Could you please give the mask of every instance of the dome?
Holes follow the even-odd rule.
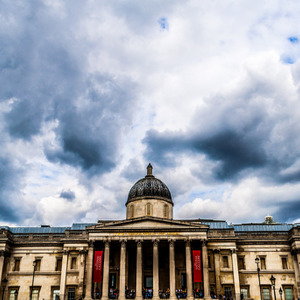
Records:
[[[128,195],[128,199],[126,205],[131,202],[141,199],[160,199],[168,202],[172,204],[173,205],[171,194],[167,186],[160,180],[156,178],[152,175],[152,167],[150,163],[147,168],[147,175],[143,178],[136,182],[130,190]]]

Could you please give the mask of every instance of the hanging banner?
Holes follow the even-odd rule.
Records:
[[[193,262],[194,278],[194,282],[202,282],[202,275],[201,258],[201,250],[193,250]]]
[[[95,251],[94,256],[94,272],[93,281],[94,283],[101,282],[102,280],[102,267],[103,255],[103,251]]]

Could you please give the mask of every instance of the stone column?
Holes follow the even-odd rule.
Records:
[[[176,298],[175,283],[175,254],[174,241],[172,240],[170,241],[169,242],[169,270],[170,288],[170,300],[178,299]]]
[[[239,278],[238,263],[237,258],[236,249],[232,249],[232,258],[233,276],[234,280],[235,298],[236,300],[240,300],[240,283]]]
[[[191,250],[190,241],[186,241],[185,249],[186,259],[186,275],[187,293],[187,299],[193,299],[193,292],[192,273],[192,269],[191,254]]]
[[[159,299],[159,259],[158,246],[158,242],[156,239],[153,243],[153,300],[155,300]]]
[[[136,267],[136,300],[141,300],[143,299],[142,292],[142,243],[143,242],[139,241],[137,243],[137,248]]]
[[[205,299],[210,299],[210,288],[209,279],[208,260],[207,242],[205,239],[202,243],[202,256],[203,272],[204,296]]]
[[[292,253],[293,260],[293,264],[295,272],[295,278],[296,286],[295,284],[296,299],[299,299],[300,295],[300,279],[299,266],[299,262],[297,257],[297,253],[298,252],[294,251]]]
[[[221,294],[221,290],[220,273],[220,250],[218,249],[216,249],[212,252],[214,252],[214,265],[216,281],[216,289],[217,297]]]
[[[88,300],[92,299],[92,282],[93,266],[94,248],[94,242],[92,241],[90,241],[88,251],[86,262],[86,284],[85,299]]]
[[[119,300],[125,300],[125,287],[126,265],[126,245],[125,241],[123,241],[121,242],[120,253],[120,269],[119,288]]]
[[[66,289],[66,279],[67,271],[69,251],[64,250],[66,251],[63,252],[62,265],[61,272],[60,289],[60,299],[63,300],[65,299]]]
[[[0,253],[0,286],[2,282],[2,281],[3,277],[2,279],[4,265],[5,259],[5,251],[1,250]]]
[[[84,284],[84,280],[85,264],[85,259],[87,251],[83,250],[80,250],[79,255],[80,253],[79,275],[78,295],[83,296],[84,292],[83,288]]]
[[[109,280],[109,264],[110,248],[110,244],[109,242],[105,242],[104,259],[103,269],[103,273],[102,292],[102,300],[107,300],[108,298]]]

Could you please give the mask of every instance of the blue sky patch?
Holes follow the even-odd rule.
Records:
[[[299,39],[297,37],[293,36],[289,37],[288,39],[291,43],[295,44],[299,42]]]
[[[285,56],[281,58],[282,62],[286,64],[294,64],[295,62],[293,58],[289,56]]]
[[[166,17],[161,17],[158,21],[159,25],[160,23],[160,28],[163,30],[167,30],[169,29],[169,25],[168,21]]]

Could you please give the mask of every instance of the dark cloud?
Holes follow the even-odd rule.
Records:
[[[279,222],[292,222],[299,218],[300,212],[300,199],[296,199],[293,201],[276,202],[276,210],[273,217],[274,217],[274,221]]]
[[[193,158],[200,154],[209,162],[213,177],[211,181],[215,179],[223,181],[237,181],[254,173],[262,179],[267,181],[280,182],[294,181],[299,179],[299,170],[284,176],[282,172],[291,166],[299,159],[299,140],[295,131],[300,128],[294,115],[294,102],[281,98],[280,88],[277,96],[276,89],[273,82],[266,78],[260,78],[251,74],[241,86],[241,90],[236,92],[229,96],[217,95],[206,100],[206,105],[195,113],[190,125],[185,131],[170,131],[160,132],[156,130],[149,130],[143,141],[146,146],[145,154],[146,159],[168,167],[180,166],[183,154]],[[200,177],[202,173],[200,169],[198,174],[194,174]]]
[[[48,127],[47,123],[53,121],[58,122],[55,131],[57,144],[55,148],[48,144],[44,145],[44,151],[48,160],[81,168],[90,175],[105,173],[114,167],[119,152],[118,143],[121,135],[130,125],[135,96],[135,86],[129,78],[95,72],[89,73],[86,69],[88,55],[77,37],[77,32],[70,25],[76,15],[76,4],[73,8],[75,13],[65,18],[61,18],[55,14],[51,14],[44,4],[37,4],[36,8],[28,4],[25,10],[18,15],[13,13],[10,6],[5,7],[16,20],[17,25],[27,27],[26,31],[16,26],[13,32],[4,32],[0,33],[0,39],[3,50],[0,78],[3,87],[0,92],[0,100],[15,99],[5,116],[6,128],[8,132],[12,137],[29,141],[34,136],[40,133],[43,127]],[[65,31],[60,30],[65,27]]]
[[[63,198],[71,201],[75,199],[75,197],[76,197],[74,192],[70,190],[66,190],[68,191],[62,191],[60,194],[60,198]]]
[[[0,221],[18,222],[20,219],[20,214],[26,214],[27,207],[20,211],[20,204],[20,189],[22,184],[21,178],[24,172],[24,170],[15,166],[11,160],[0,157]]]

